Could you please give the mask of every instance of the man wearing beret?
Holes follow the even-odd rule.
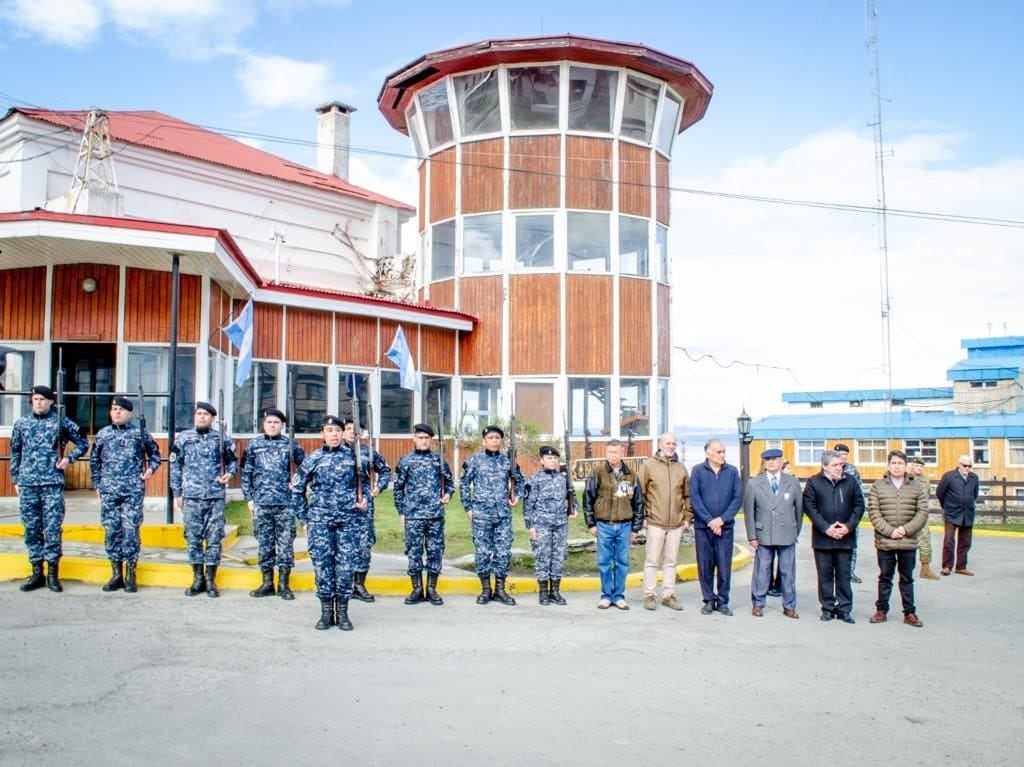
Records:
[[[111,424],[100,430],[96,437],[90,457],[90,466],[92,482],[101,501],[101,522],[105,531],[105,548],[113,576],[101,589],[107,592],[122,589],[131,594],[137,590],[136,568],[140,550],[139,530],[143,519],[144,482],[159,468],[161,458],[158,447],[150,433],[132,422],[133,404],[128,398],[119,396],[114,398],[110,411]]]
[[[535,572],[539,587],[539,604],[544,605],[554,604],[565,605],[566,601],[559,591],[567,552],[568,530],[568,519],[577,516],[575,491],[569,496],[569,482],[565,473],[560,470],[559,451],[552,446],[541,446],[540,451],[541,469],[526,480],[523,499],[523,512],[535,558]]]
[[[443,599],[437,591],[438,578],[441,571],[444,551],[445,507],[454,491],[454,483],[450,467],[440,454],[434,453],[431,449],[435,431],[429,424],[419,423],[413,427],[413,450],[400,458],[396,468],[393,489],[394,503],[404,529],[405,553],[408,559],[408,572],[412,586],[411,592],[405,599],[405,604],[412,605],[428,600],[434,605],[443,605]],[[426,557],[427,582],[425,590],[423,581],[424,553]]]
[[[766,470],[747,481],[743,502],[745,523],[748,542],[755,551],[755,557],[751,583],[752,615],[757,618],[762,616],[772,575],[772,562],[777,556],[783,603],[783,615],[789,618],[799,618],[796,607],[795,569],[796,565],[796,544],[802,527],[803,517],[802,492],[799,481],[792,475],[782,472],[783,452],[773,448],[760,453]]]
[[[358,445],[360,460],[360,485],[366,488],[366,495],[368,502],[366,509],[357,515],[361,525],[353,574],[353,598],[370,603],[374,602],[375,598],[366,587],[366,581],[371,562],[372,548],[376,541],[374,514],[375,514],[375,498],[389,486],[391,478],[391,469],[383,457],[370,445],[357,440],[354,422],[351,418],[344,418],[343,445],[352,451],[353,459]]]
[[[929,568],[933,552],[928,522],[926,522],[918,535],[918,552],[920,564],[920,570],[919,577],[932,580],[939,580],[939,576]],[[931,493],[930,486],[930,480],[924,472],[925,468],[925,461],[919,456],[914,456],[910,461],[910,470],[915,482],[920,482],[924,487],[926,501],[930,502]]]
[[[62,555],[62,524],[65,512],[64,499],[65,470],[69,464],[82,457],[89,448],[76,423],[66,417],[61,418],[53,407],[54,393],[49,387],[38,385],[32,388],[31,413],[18,419],[12,428],[9,469],[14,489],[19,497],[19,507],[32,574],[19,589],[30,592],[45,585],[53,592],[63,591],[59,576],[59,561]],[[68,439],[74,444],[72,452],[64,454]],[[47,562],[47,573],[44,581],[42,562]]]
[[[226,487],[237,470],[237,461],[234,444],[226,434],[212,428],[217,412],[213,405],[207,402],[197,402],[194,413],[194,428],[183,432],[175,440],[170,455],[170,485],[178,507],[182,509],[189,558],[193,571],[193,583],[185,592],[187,596],[194,596],[205,591],[209,597],[220,597],[215,577],[221,558],[221,543],[224,536]]]
[[[493,599],[507,605],[515,605],[515,599],[504,589],[511,559],[511,547],[513,539],[511,512],[522,492],[524,480],[518,465],[512,465],[508,457],[501,452],[504,435],[503,429],[493,424],[483,428],[483,450],[473,455],[463,464],[460,485],[460,499],[471,521],[476,571],[481,583],[482,590],[476,601],[483,606]],[[494,575],[493,593],[490,582],[492,571]]]
[[[241,459],[241,488],[253,521],[253,531],[258,543],[258,562],[262,577],[262,584],[249,594],[254,597],[262,597],[278,594],[284,600],[294,600],[294,595],[290,588],[290,572],[294,564],[295,518],[289,485],[292,471],[303,463],[305,455],[298,443],[281,434],[287,422],[285,414],[277,408],[268,408],[264,413],[262,435],[250,441],[244,450]],[[278,586],[275,591],[274,578],[275,564],[279,571]]]

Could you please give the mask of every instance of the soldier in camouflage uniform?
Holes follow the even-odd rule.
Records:
[[[471,521],[475,558],[475,567],[483,589],[476,601],[483,606],[493,599],[507,605],[514,605],[515,601],[504,589],[510,562],[513,534],[511,520],[511,512],[523,490],[523,476],[518,465],[512,466],[508,457],[501,452],[504,431],[497,426],[491,425],[483,430],[484,449],[473,455],[463,464],[460,485],[460,499]],[[493,592],[489,581],[493,571],[495,582]]]
[[[112,571],[112,577],[102,588],[105,593],[123,588],[129,594],[137,591],[136,568],[140,550],[140,526],[143,520],[144,483],[159,468],[161,459],[158,447],[149,432],[132,423],[133,403],[125,397],[115,397],[110,410],[111,424],[100,430],[96,437],[90,457],[91,480],[101,501],[101,522],[105,530],[105,549]]]
[[[18,419],[13,426],[10,447],[11,453],[9,469],[15,491],[19,496],[19,509],[32,573],[19,590],[32,591],[46,585],[53,592],[63,591],[59,576],[59,561],[62,555],[62,524],[65,512],[64,499],[65,470],[69,464],[82,457],[88,451],[88,443],[75,423],[66,417],[61,419],[53,405],[55,398],[50,387],[39,385],[32,388],[31,404],[32,413]],[[64,454],[65,443],[69,439],[74,445],[72,452]],[[44,581],[42,562],[47,561],[47,573]]]
[[[243,452],[241,460],[241,488],[253,520],[253,531],[258,543],[258,561],[262,576],[262,585],[249,593],[254,597],[264,597],[278,593],[283,600],[294,600],[294,595],[289,584],[290,572],[294,564],[295,518],[289,485],[290,479],[289,467],[298,468],[306,457],[299,444],[281,434],[287,422],[285,414],[277,408],[268,408],[264,414],[262,436],[250,441]],[[274,578],[275,564],[279,569],[278,587],[275,593]]]
[[[566,601],[560,593],[560,583],[567,551],[568,519],[577,515],[575,491],[570,499],[566,474],[559,470],[559,453],[554,447],[542,446],[540,450],[542,468],[526,480],[523,499],[524,520],[529,533],[535,557],[535,571],[539,586],[539,603],[565,605]]]
[[[449,464],[431,450],[431,442],[436,433],[430,425],[421,423],[414,426],[414,450],[403,456],[397,464],[393,489],[395,505],[403,525],[405,538],[405,553],[408,558],[408,571],[413,589],[403,602],[410,605],[429,600],[434,606],[444,603],[436,589],[444,552],[445,507],[454,491],[454,483]],[[425,592],[423,582],[424,548],[426,553],[427,584]]]
[[[309,557],[313,563],[313,574],[316,580],[316,594],[320,599],[320,619],[314,627],[321,631],[335,625],[343,631],[352,631],[352,624],[348,616],[348,603],[352,596],[352,571],[355,566],[366,513],[370,499],[370,486],[365,477],[361,477],[362,500],[357,500],[355,454],[343,438],[345,423],[335,415],[326,415],[320,423],[325,445],[304,460],[292,480],[292,496],[296,515],[306,526],[306,535],[309,540]],[[305,498],[309,487],[309,501]]]
[[[226,486],[237,470],[235,447],[230,438],[211,428],[217,411],[209,402],[197,402],[194,413],[194,428],[184,432],[175,439],[170,455],[170,485],[179,509],[183,509],[184,526],[189,558],[193,571],[193,583],[185,592],[187,596],[194,596],[205,591],[211,597],[220,597],[215,579],[221,556],[221,542],[224,534]],[[224,466],[222,474],[220,468],[222,457]]]
[[[939,580],[939,576],[929,567],[932,557],[932,548],[929,525],[927,520],[918,535],[918,547],[920,566],[919,577],[926,579]],[[924,484],[926,500],[930,503],[931,493],[930,480],[924,473],[925,464],[922,458],[916,456],[911,459],[910,469],[915,481]]]
[[[382,456],[367,445],[360,443],[361,471],[362,481],[371,488],[366,512],[361,515],[362,527],[360,533],[358,552],[354,563],[353,582],[353,597],[365,602],[375,602],[375,597],[364,587],[370,564],[372,546],[376,543],[374,517],[374,498],[387,488],[391,478],[391,469]],[[350,419],[345,419],[343,438],[350,450],[354,450],[355,438],[354,422]],[[371,466],[376,475],[376,481],[370,486],[370,472]]]

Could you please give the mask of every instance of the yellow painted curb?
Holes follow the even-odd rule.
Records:
[[[143,548],[163,548],[183,550],[187,547],[182,524],[143,524],[140,528],[140,540]],[[62,535],[64,541],[97,544],[103,544],[105,539],[105,530],[100,524],[65,524]],[[229,549],[239,541],[238,525],[226,525],[221,547]],[[0,536],[22,538],[25,530],[21,524],[1,524],[0,529]]]

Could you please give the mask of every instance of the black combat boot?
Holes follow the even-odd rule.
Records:
[[[549,581],[545,579],[543,580],[538,580],[539,588],[539,605],[550,605],[551,602],[549,590]]]
[[[367,571],[354,572],[353,597],[361,601],[371,603],[375,601],[375,597],[366,590],[365,583]]]
[[[443,605],[443,599],[437,591],[436,588],[439,575],[436,573],[428,573],[426,595],[432,605],[438,606]]]
[[[557,605],[567,605],[566,601],[560,592],[560,586],[561,578],[556,579],[551,579],[550,584],[550,601]]]
[[[125,562],[125,582],[124,591],[127,593],[133,593],[137,592],[137,584],[136,563],[131,563]]]
[[[353,625],[348,616],[348,599],[337,598],[336,619],[338,628],[343,631],[349,631],[353,630]]]
[[[279,580],[277,592],[282,599],[291,601],[295,599],[294,593],[291,591],[289,582],[291,567],[280,566],[279,569]]]
[[[205,577],[206,581],[206,588],[208,597],[213,598],[218,598],[220,595],[217,585],[215,581],[218,567],[217,565],[210,565],[206,567],[206,573]]]
[[[185,592],[186,596],[192,597],[206,591],[207,588],[202,564],[192,564],[193,576],[193,581],[191,585]]]
[[[48,563],[47,570],[47,587],[53,592],[58,593],[63,591],[62,585],[59,579],[59,564],[57,561]]]
[[[257,589],[250,591],[250,596],[255,597],[264,597],[276,594],[275,590],[273,576],[273,568],[262,569],[262,583]]]
[[[484,605],[488,604],[492,598],[492,593],[490,579],[490,574],[480,575],[479,577],[482,589],[476,600],[476,604]]]
[[[410,575],[410,581],[412,585],[412,589],[410,593],[404,600],[405,605],[412,605],[424,602],[423,579],[422,573],[415,575]]]
[[[517,603],[512,596],[506,592],[505,587],[506,578],[502,576],[495,576],[494,600],[509,606],[513,606]]]
[[[122,563],[111,560],[110,563],[112,571],[112,578],[100,589],[105,592],[112,592],[124,588],[125,584],[122,573]]]
[[[30,562],[31,570],[31,574],[19,588],[23,592],[33,591],[43,587],[47,583],[43,573],[43,567],[42,562]]]
[[[320,598],[321,606],[321,617],[315,625],[315,629],[320,630],[326,630],[335,623],[334,612],[334,598]]]

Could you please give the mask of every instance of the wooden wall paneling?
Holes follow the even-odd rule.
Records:
[[[670,209],[671,193],[669,189],[669,160],[656,153],[656,186],[657,208],[656,213],[658,221],[666,226],[670,225]]]
[[[455,280],[454,278],[441,281],[430,284],[430,304],[435,307],[452,309],[455,308]]]
[[[53,284],[51,336],[53,340],[81,340],[115,342],[117,338],[120,281],[118,267],[113,265],[89,264],[54,265]],[[82,281],[89,277],[96,281],[96,291],[87,294],[82,288]]]
[[[651,305],[651,284],[649,280],[640,278],[620,277],[620,295],[619,326],[620,348],[620,375],[650,376],[652,372]]]
[[[418,172],[419,193],[418,202],[418,231],[421,233],[425,231],[426,223],[426,217],[425,217],[427,201],[427,175],[428,163],[424,162],[419,165]]]
[[[357,316],[339,313],[335,315],[336,334],[335,362],[340,365],[374,366],[377,357],[377,328],[378,322],[377,318]]]
[[[277,360],[282,358],[282,352],[283,306],[272,304],[254,303],[253,332],[253,354],[256,358]]]
[[[569,275],[567,279],[567,372],[571,375],[591,374],[598,375],[609,375],[613,369],[611,333],[618,331],[612,325],[612,276],[601,276]]]
[[[380,325],[380,346],[376,364],[386,370],[397,371],[398,369],[385,355],[394,340],[399,325],[401,325],[415,365],[417,372],[421,371],[421,363],[419,351],[419,325],[415,324],[381,320]]]
[[[429,220],[433,223],[453,217],[455,213],[456,149],[453,147],[433,155],[429,161],[430,167],[429,179],[430,193]]]
[[[573,136],[566,136],[566,207],[573,209],[612,210],[612,140],[608,139]]]
[[[413,449],[411,434],[409,438],[381,438],[376,446],[377,450],[391,468],[394,470],[400,458]],[[459,472],[455,471],[456,477]],[[446,453],[450,452],[446,449]]]
[[[228,321],[230,302],[228,296],[217,283],[211,280],[210,285],[209,312],[209,329],[210,334],[209,341],[210,348],[219,350],[226,353],[230,347],[230,341],[220,328],[226,325]]]
[[[45,310],[46,270],[45,266],[21,269],[0,270],[0,339],[13,340],[36,341],[42,340],[44,335]]]
[[[168,343],[170,339],[171,299],[172,276],[170,272],[127,268],[126,273],[124,340],[128,342],[151,342]],[[185,343],[198,343],[200,331],[201,295],[201,278],[197,275],[180,274],[179,287],[179,341]],[[212,324],[211,332],[218,326]]]
[[[479,320],[472,333],[460,336],[460,373],[464,375],[497,375],[501,373],[502,317],[503,289],[501,275],[463,278],[460,283],[460,310],[476,316]]]
[[[658,355],[657,364],[658,368],[657,373],[659,377],[667,377],[671,375],[670,365],[671,347],[670,326],[671,322],[670,315],[671,306],[670,301],[670,289],[668,285],[657,284],[657,337],[658,341],[657,350]]]
[[[286,338],[286,359],[290,361],[330,364],[332,360],[332,331],[333,313],[324,311],[289,307],[285,316]]]
[[[560,163],[561,141],[559,135],[549,136],[519,136],[510,138],[509,166],[510,170],[510,200],[509,205],[510,209],[555,208],[560,207]]]
[[[420,326],[420,369],[426,372],[453,375],[455,368],[454,362],[455,356],[455,330]]]
[[[499,211],[504,207],[504,188],[503,177],[504,155],[504,139],[498,138],[462,144],[461,169],[461,213],[466,214]]]
[[[619,207],[621,213],[649,218],[651,208],[650,149],[630,143],[619,141]]]
[[[13,482],[12,484],[9,469],[9,464],[4,462],[4,466],[0,467],[0,497],[14,496]],[[6,456],[10,456],[10,439],[6,438],[0,437],[0,455]]]
[[[513,275],[510,279],[510,375],[543,374],[558,374],[560,370],[560,287],[558,275],[545,274],[541,275]]]

